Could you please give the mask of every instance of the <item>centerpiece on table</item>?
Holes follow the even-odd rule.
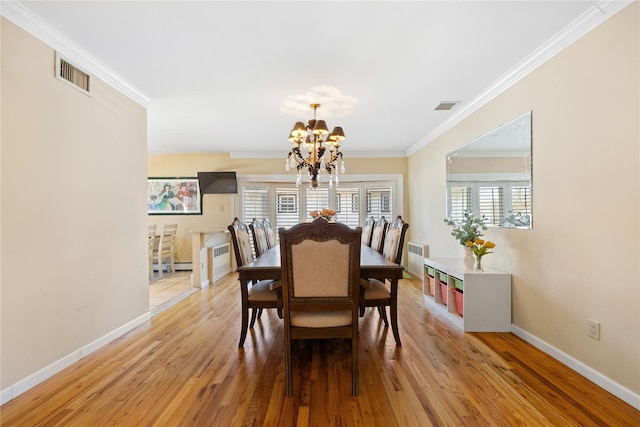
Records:
[[[464,262],[466,267],[470,269],[474,267],[475,260],[473,256],[472,245],[468,245],[468,242],[473,243],[482,236],[484,231],[488,229],[485,224],[486,221],[484,217],[475,217],[473,212],[469,211],[464,213],[464,219],[457,221],[445,217],[444,222],[448,225],[453,227],[451,234],[465,249],[465,257]]]
[[[324,208],[320,210],[314,210],[309,213],[311,217],[315,219],[320,217],[328,221],[331,221],[334,215],[336,215],[336,211],[332,209]]]

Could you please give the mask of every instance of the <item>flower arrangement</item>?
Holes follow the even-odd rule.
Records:
[[[474,241],[470,241],[472,240],[467,241],[466,246],[471,247],[474,254],[476,258],[476,270],[482,270],[481,260],[484,255],[492,253],[488,250],[495,248],[495,244],[490,241],[485,241],[478,238]]]
[[[312,211],[309,213],[311,217],[315,219],[321,217],[329,222],[336,213],[336,211],[332,209],[324,208],[321,210],[316,210]]]
[[[476,218],[472,212],[470,211],[464,213],[464,219],[461,221],[454,221],[449,218],[445,218],[444,221],[447,225],[454,227],[451,233],[462,246],[467,246],[467,241],[475,242],[479,237],[483,236],[483,231],[487,230],[484,217]]]

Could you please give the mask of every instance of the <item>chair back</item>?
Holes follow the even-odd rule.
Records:
[[[154,281],[154,271],[153,267],[154,251],[156,243],[156,225],[154,224],[148,226],[148,249],[149,271],[149,277],[151,281]]]
[[[361,243],[365,245],[370,247],[371,245],[372,232],[375,221],[374,217],[372,216],[366,220],[365,225],[362,231]]]
[[[231,225],[228,226],[231,236],[231,240],[233,244],[237,267],[249,264],[254,261],[253,250],[248,226],[236,217]]]
[[[409,226],[408,224],[404,222],[400,215],[396,219],[388,223],[385,235],[382,255],[388,260],[397,264],[401,264],[404,243],[405,233]]]
[[[267,239],[263,224],[263,223],[255,218],[254,217],[252,221],[249,225],[253,238],[253,243],[256,257],[260,256],[269,249],[267,243]]]
[[[370,247],[376,251],[382,253],[383,246],[387,224],[387,221],[383,215],[378,221],[376,221],[373,227]]]
[[[265,218],[263,220],[263,227],[265,232],[267,243],[267,245],[269,249],[270,249],[277,245],[276,240],[275,231],[269,219]]]
[[[358,342],[358,309],[359,305],[361,228],[353,229],[343,223],[330,223],[320,217],[309,223],[297,224],[289,229],[279,228],[282,277],[283,307],[285,346],[286,395],[291,396],[292,383],[291,366],[291,340],[298,339],[329,338],[351,338],[352,374],[352,395],[358,395],[357,366]]]
[[[162,253],[168,253],[174,251],[176,239],[176,235],[178,224],[165,224],[160,235],[158,246],[158,251]]]

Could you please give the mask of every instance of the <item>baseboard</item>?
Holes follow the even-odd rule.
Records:
[[[1,391],[0,392],[0,406],[5,403],[44,381],[92,353],[116,339],[145,322],[151,319],[151,313],[148,312],[90,343],[67,355]]]
[[[174,265],[176,271],[192,271],[192,262],[175,262]],[[158,271],[158,264],[154,262],[154,271]],[[163,271],[167,271],[168,273],[168,271],[165,264],[163,267]]]
[[[590,367],[535,336],[512,324],[512,333],[565,365],[615,396],[637,409],[640,410],[640,394],[637,394],[607,377]]]

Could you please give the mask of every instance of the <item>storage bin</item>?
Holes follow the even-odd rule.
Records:
[[[429,293],[432,296],[436,295],[435,294],[435,278],[432,276],[427,276]]]
[[[459,279],[454,277],[453,279],[455,283],[455,286],[457,289],[464,290],[463,281],[464,280]]]
[[[445,282],[446,284],[447,280],[447,274],[443,272],[439,271],[437,271],[438,277],[439,280]]]
[[[425,265],[425,268],[427,272],[427,276],[428,275],[432,277],[435,277],[435,269],[432,267]]]
[[[463,316],[463,292],[459,289],[454,287],[453,291],[455,296],[455,305],[457,313],[461,316]]]
[[[444,282],[440,281],[437,283],[439,283],[441,291],[441,295],[442,303],[445,305],[447,305],[447,284]]]

